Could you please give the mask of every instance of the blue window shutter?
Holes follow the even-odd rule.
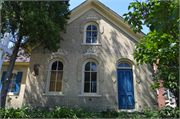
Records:
[[[0,91],[1,93],[2,87],[2,81],[3,83],[6,75],[6,71],[3,71],[1,80]]]
[[[19,94],[19,93],[21,82],[23,72],[18,72],[17,75],[15,86],[13,93],[14,94]]]

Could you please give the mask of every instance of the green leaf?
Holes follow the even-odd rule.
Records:
[[[141,3],[143,4],[141,5],[146,6],[146,3],[144,2]]]
[[[152,24],[150,27],[151,32],[152,31],[154,31],[154,26]]]
[[[174,16],[178,16],[179,14],[179,7],[178,7],[173,10],[173,14]]]
[[[156,25],[154,29],[158,32],[163,26],[162,24],[160,25]]]

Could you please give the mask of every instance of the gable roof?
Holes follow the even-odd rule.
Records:
[[[30,56],[25,50],[20,47],[18,52],[17,55],[15,62],[29,62],[30,60]],[[7,54],[6,53],[4,60],[4,62],[10,62],[10,59],[11,55]],[[11,49],[13,52],[13,47]]]
[[[137,33],[135,34],[131,28],[130,30],[131,24],[130,26],[127,22],[125,23],[123,18],[115,12],[109,8],[99,1],[97,0],[87,0],[85,1],[71,11],[70,20],[68,21],[68,25],[69,24],[75,20],[80,16],[89,10],[93,8],[95,10],[109,20],[114,24],[125,32],[138,42],[139,42],[139,39],[146,35],[142,31],[141,33]]]

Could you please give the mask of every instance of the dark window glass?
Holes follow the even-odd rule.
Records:
[[[92,24],[93,29],[92,27],[93,31],[97,31],[97,27],[93,25]]]
[[[97,43],[97,38],[92,38],[92,43]]]
[[[121,63],[117,66],[120,67],[130,67],[130,65],[126,63]]]
[[[126,63],[124,63],[125,68],[126,67],[130,67],[130,65]]]
[[[55,61],[52,65],[51,71],[52,70],[56,70],[57,68],[57,61]]]
[[[86,43],[91,43],[91,38],[86,38]]]
[[[92,32],[92,37],[97,37],[97,32]]]
[[[91,91],[92,93],[96,93],[96,83],[97,85],[96,81],[92,81],[91,86]]]
[[[85,83],[84,88],[84,92],[90,92],[90,83]]]
[[[14,76],[13,79],[16,79],[17,75],[16,73],[13,73]]]
[[[63,66],[62,62],[58,61],[58,70],[63,70]]]
[[[123,63],[121,63],[117,66],[119,67],[123,67]]]
[[[85,66],[85,71],[90,71],[90,62],[88,62]]]
[[[97,79],[97,73],[95,72],[91,72],[91,81],[96,81]]]
[[[93,62],[92,61],[91,67],[91,71],[97,71],[97,67],[95,63]]]
[[[91,25],[89,25],[86,30],[91,30]]]
[[[89,81],[88,82],[91,80],[90,79],[90,72],[85,72],[85,82]]]
[[[90,37],[91,39],[91,32],[86,32],[86,37]]]

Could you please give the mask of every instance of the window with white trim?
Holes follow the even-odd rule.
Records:
[[[98,95],[99,89],[98,90],[99,86],[99,79],[98,81],[99,76],[97,75],[99,75],[98,71],[99,73],[98,68],[98,62],[96,60],[92,59],[89,59],[85,61],[83,65],[83,73],[82,88],[82,94],[87,95]]]
[[[85,25],[85,29],[84,32],[85,30],[84,34],[85,32],[84,39],[84,43],[87,44],[98,44],[99,43],[98,38],[98,33],[99,29],[97,24],[93,22],[89,22],[89,23]]]
[[[84,93],[96,93],[97,91],[97,65],[93,62],[88,62],[88,64],[87,62],[85,66],[84,77]]]
[[[50,62],[48,70],[48,78],[46,88],[46,93],[61,94],[62,94],[62,90],[63,76],[63,64],[61,60],[55,59],[54,60]]]

